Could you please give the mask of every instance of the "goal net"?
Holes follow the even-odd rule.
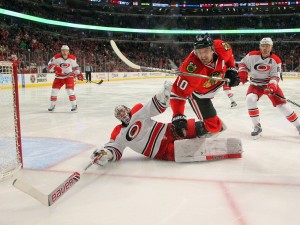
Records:
[[[10,177],[17,171],[22,167],[22,158],[21,143],[20,126],[19,109],[18,94],[17,65],[16,63],[0,61],[0,182]]]

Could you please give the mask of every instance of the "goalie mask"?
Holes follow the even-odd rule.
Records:
[[[115,108],[115,117],[119,120],[121,121],[124,126],[128,126],[129,122],[130,124],[131,115],[130,113],[131,109],[123,105],[120,105]]]

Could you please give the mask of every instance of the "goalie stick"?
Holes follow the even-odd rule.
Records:
[[[53,204],[75,184],[79,181],[81,177],[86,171],[89,168],[98,160],[105,154],[103,153],[97,157],[85,167],[81,173],[77,172],[75,172],[70,176],[62,183],[49,194],[47,195],[41,192],[34,187],[27,183],[19,179],[14,180],[12,185],[21,191],[29,195],[37,200],[46,206],[50,206]]]
[[[119,49],[116,44],[115,41],[111,40],[110,43],[114,51],[121,60],[130,67],[134,69],[141,70],[150,71],[161,72],[171,74],[179,74],[179,73],[186,76],[199,77],[199,78],[210,79],[220,81],[230,82],[230,80],[228,78],[212,77],[200,74],[196,74],[192,73],[182,72],[178,70],[170,70],[157,68],[151,67],[146,67],[135,64],[125,57],[123,54]]]

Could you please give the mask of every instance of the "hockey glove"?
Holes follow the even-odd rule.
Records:
[[[277,91],[277,87],[278,87],[276,83],[272,82],[271,82],[266,86],[268,87],[264,90],[264,94],[273,94]]]
[[[228,84],[229,87],[234,87],[239,85],[240,81],[240,76],[239,78],[238,73],[236,69],[231,67],[229,67],[225,73],[225,78],[229,78],[230,80]]]
[[[177,114],[179,115],[175,115],[172,120],[171,133],[171,134],[175,140],[184,139],[186,136],[187,125],[187,121],[186,116],[182,114]]]
[[[77,75],[77,79],[81,81],[85,80],[84,79],[83,75],[84,74],[80,73]]]
[[[240,71],[238,72],[238,76],[239,76],[242,83],[243,84],[245,84],[247,82],[248,76],[248,72],[244,71]]]
[[[56,65],[56,67],[55,65],[53,69],[57,75],[61,75],[62,73],[62,68]]]
[[[111,158],[112,160],[112,154],[109,150],[97,149],[93,152],[93,153],[90,158],[91,158],[91,162],[101,166],[105,166],[108,162]]]

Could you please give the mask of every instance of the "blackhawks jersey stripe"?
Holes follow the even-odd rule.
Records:
[[[187,99],[182,97],[181,97],[178,95],[172,92],[171,91],[170,99],[176,99],[185,101]]]
[[[200,110],[195,100],[191,97],[190,96],[189,101],[191,106],[196,115],[199,120],[203,120],[203,118]]]
[[[203,93],[202,94],[196,91],[193,92],[194,95],[200,98],[205,95],[210,94],[208,93],[213,93],[215,92],[224,85],[225,82],[221,82],[212,89],[207,92]]]

